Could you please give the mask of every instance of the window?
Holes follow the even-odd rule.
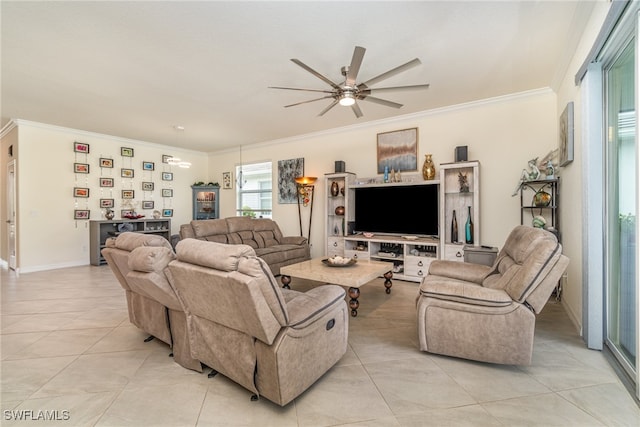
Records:
[[[242,165],[236,167],[237,185],[236,184],[237,193],[236,212],[237,216],[241,216],[271,218],[272,214],[272,162],[259,163]]]

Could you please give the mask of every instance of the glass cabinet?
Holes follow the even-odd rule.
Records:
[[[192,195],[193,213],[192,217],[194,220],[215,219],[219,217],[219,186],[210,185],[204,186],[194,186],[192,186]]]

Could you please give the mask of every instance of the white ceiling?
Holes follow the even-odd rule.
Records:
[[[277,139],[545,87],[557,88],[593,7],[593,1],[391,1],[323,2],[243,1],[37,2],[2,0],[2,125],[16,118],[208,152]],[[413,92],[390,92],[375,96],[404,104],[400,110],[364,101],[358,102],[365,116],[357,119],[350,108],[337,106],[321,117],[317,116],[331,101],[323,100],[285,109],[284,105],[316,98],[316,93],[268,89],[270,85],[328,90],[326,84],[289,60],[294,57],[339,84],[343,79],[339,68],[349,64],[356,44],[367,48],[357,82],[362,82],[417,57],[423,64],[373,86],[382,87],[430,83],[430,89]],[[183,133],[174,129],[175,124],[186,127]]]

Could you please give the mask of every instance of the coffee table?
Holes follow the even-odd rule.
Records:
[[[280,270],[283,287],[289,289],[290,287],[291,277],[306,279],[314,281],[334,284],[349,287],[348,292],[350,299],[349,304],[352,317],[356,317],[359,306],[360,287],[374,279],[382,275],[385,279],[384,285],[386,289],[385,292],[390,295],[392,284],[392,264],[385,262],[369,260],[358,260],[355,264],[348,266],[327,266],[322,262],[324,258],[315,258],[313,259],[282,267]]]

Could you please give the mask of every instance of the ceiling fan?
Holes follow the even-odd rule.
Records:
[[[371,96],[371,94],[388,91],[395,91],[427,89],[429,84],[376,88],[371,88],[370,86],[416,66],[421,64],[420,60],[417,58],[361,83],[357,83],[356,80],[366,49],[356,45],[350,66],[341,67],[341,72],[345,79],[341,84],[335,83],[299,60],[294,58],[290,60],[331,86],[332,90],[322,90],[272,86],[268,88],[325,93],[326,95],[321,97],[288,105],[285,108],[326,99],[334,99],[325,109],[320,112],[319,116],[323,115],[338,104],[351,107],[357,118],[363,115],[356,101],[363,100],[395,108],[402,108],[402,104]]]

